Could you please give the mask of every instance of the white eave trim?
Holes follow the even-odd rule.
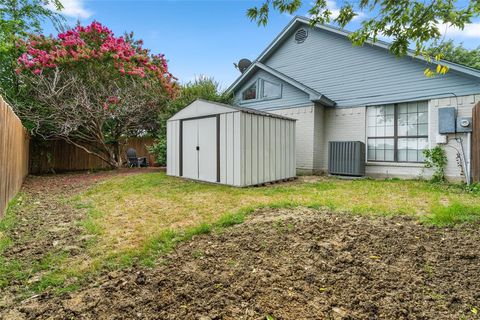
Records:
[[[231,92],[249,76],[253,72],[255,68],[259,68],[285,82],[308,94],[311,101],[315,101],[327,106],[332,107],[336,105],[336,103],[320,93],[313,89],[284,74],[260,62],[257,61],[251,64],[247,69],[227,90],[227,92]]]

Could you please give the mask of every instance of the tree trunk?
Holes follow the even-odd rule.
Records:
[[[122,167],[123,161],[122,162],[122,157],[120,145],[118,141],[118,139],[114,144],[113,151],[114,159],[117,165],[117,169],[118,168]]]

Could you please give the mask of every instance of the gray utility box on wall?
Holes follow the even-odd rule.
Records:
[[[472,132],[472,117],[462,117],[456,118],[456,109],[453,107],[438,108],[438,129],[440,134],[461,133],[465,133]]]
[[[453,107],[446,107],[444,108],[439,108],[438,111],[438,129],[440,134],[444,134],[455,133],[456,131],[456,119],[455,108]]]
[[[329,152],[328,169],[329,174],[336,175],[357,176],[361,176],[365,175],[365,144],[360,141],[330,141],[328,152]]]

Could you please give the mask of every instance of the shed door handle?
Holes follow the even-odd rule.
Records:
[[[199,146],[196,146],[196,149],[197,151],[201,149],[200,148]]]

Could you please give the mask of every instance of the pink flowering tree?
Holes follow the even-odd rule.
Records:
[[[56,37],[31,36],[29,40],[21,44],[24,53],[19,57],[17,70],[22,86],[23,103],[16,110],[34,135],[48,140],[55,139],[62,139],[105,161],[113,167],[121,167],[123,150],[120,142],[125,138],[142,135],[157,130],[157,114],[162,111],[168,101],[175,97],[177,90],[175,79],[168,70],[167,61],[163,55],[153,55],[146,49],[142,48],[142,42],[133,40],[133,34],[117,38],[109,29],[95,21],[86,27],[80,26],[60,34]]]

